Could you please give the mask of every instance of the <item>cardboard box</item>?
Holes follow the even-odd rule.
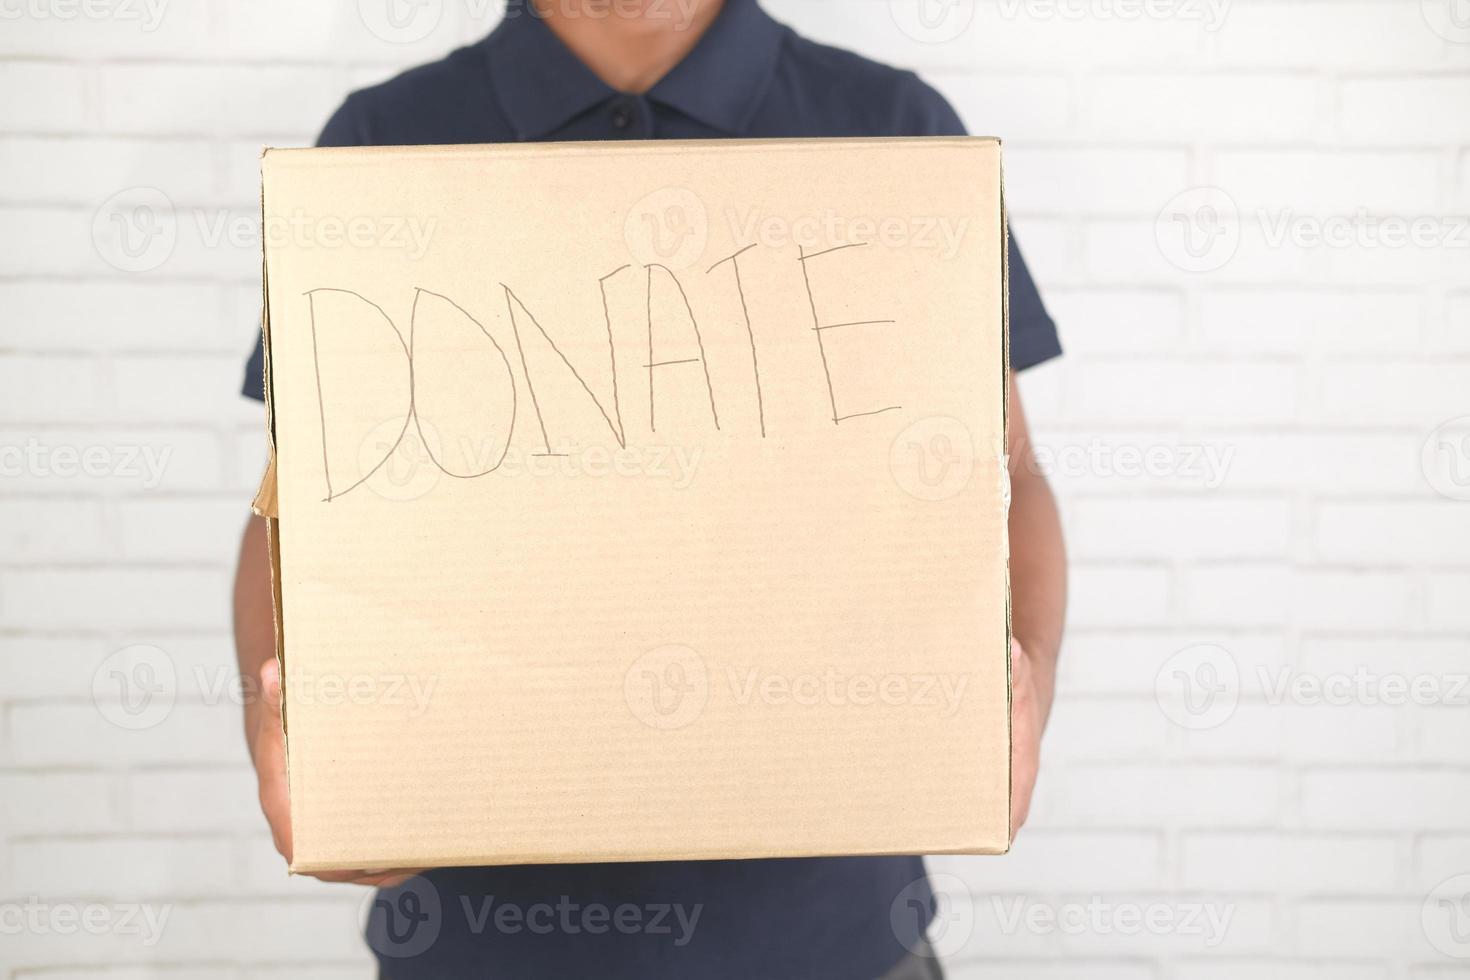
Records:
[[[256,508],[271,518],[296,870],[819,855],[1005,852],[1010,842],[1004,225],[999,142],[981,138],[917,138],[269,150],[262,156],[266,345],[273,460]]]

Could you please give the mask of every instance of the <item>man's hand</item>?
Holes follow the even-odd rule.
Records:
[[[1045,714],[1044,706],[1050,699],[1039,687],[1036,667],[1019,642],[1013,639],[1011,647],[1012,703],[1012,792],[1011,821],[1013,835],[1023,826],[1027,819],[1039,768],[1040,747]]]
[[[262,665],[260,673],[260,703],[253,715],[253,731],[249,732],[251,755],[257,772],[259,801],[271,829],[276,848],[289,863],[292,853],[289,792],[287,778],[281,702],[281,681],[278,661],[272,658]],[[415,870],[399,869],[395,870],[363,870],[315,872],[311,875],[325,881],[354,883],[368,886],[389,887],[399,884],[416,874]]]
[[[1022,402],[1011,384],[1008,453],[1010,458],[1012,499],[1009,518],[1012,603],[1012,711],[1013,766],[1012,779],[1012,830],[1017,832],[1027,819],[1038,770],[1041,739],[1051,709],[1064,614],[1066,590],[1066,560],[1059,518],[1052,492],[1033,454],[1030,434]]]

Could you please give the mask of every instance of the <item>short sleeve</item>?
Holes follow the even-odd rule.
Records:
[[[361,119],[354,96],[350,96],[331,117],[316,142],[316,146],[345,146],[368,145],[370,141],[368,132]],[[263,337],[257,332],[255,347],[247,361],[241,393],[246,397],[259,401],[264,401],[264,364]]]
[[[1047,311],[1015,238],[1012,234],[1008,240],[1010,363],[1013,370],[1021,371],[1059,356],[1062,352],[1056,325]],[[902,111],[909,118],[902,121],[903,131],[916,135],[952,136],[968,135],[964,125],[946,99],[938,92],[911,73],[905,73],[911,94]]]

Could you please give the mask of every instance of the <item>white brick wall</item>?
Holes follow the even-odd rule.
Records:
[[[810,35],[922,71],[951,98],[974,131],[1005,136],[1015,226],[1070,352],[1021,383],[1063,504],[1075,563],[1066,664],[1033,819],[1010,858],[934,861],[961,884],[955,908],[969,934],[949,958],[956,977],[1218,980],[1242,977],[1438,980],[1470,973],[1470,912],[1455,923],[1440,885],[1470,867],[1470,644],[1470,500],[1470,421],[1434,432],[1470,412],[1470,13],[1458,0],[961,0],[926,34],[910,0],[769,0],[771,10]],[[0,6],[0,309],[0,464],[0,912],[0,979],[346,980],[370,975],[354,926],[360,893],[284,877],[255,808],[231,685],[227,592],[233,544],[261,459],[258,411],[233,393],[255,324],[257,257],[250,244],[211,244],[209,221],[252,214],[257,146],[307,142],[345,92],[488,31],[485,0],[441,0],[438,26],[414,44],[387,44],[365,27],[355,3],[32,1]],[[93,245],[93,215],[114,193],[155,186],[184,214],[170,259],[142,275],[115,270]],[[177,700],[157,725],[130,731],[110,671],[133,643],[167,651]],[[1194,186],[1209,186],[1234,254],[1209,252],[1202,268],[1180,249],[1167,203]],[[100,930],[5,929],[34,907],[106,910]],[[157,943],[119,926],[120,909],[138,905],[168,918]],[[1419,222],[1428,240],[1395,248],[1374,221]],[[1206,230],[1197,195],[1182,205],[1188,229]],[[1130,913],[1159,928],[1128,929]]]

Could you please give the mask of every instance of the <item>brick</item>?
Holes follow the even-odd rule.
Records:
[[[1089,888],[1108,891],[1148,889],[1163,886],[1164,858],[1160,835],[1148,832],[1075,832],[1028,828],[1017,840],[1005,861],[989,863],[966,857],[938,857],[927,859],[930,870],[936,874],[951,874],[963,879],[974,893],[1038,890],[1071,890]]]
[[[19,428],[12,426],[0,430],[0,473],[11,492],[89,493],[211,489],[220,486],[222,463],[220,444],[213,434],[196,430],[160,428]]]
[[[214,624],[218,633],[176,634],[164,638],[151,631],[123,632],[106,637],[88,636],[0,635],[0,691],[8,700],[84,700],[92,697],[94,676],[103,668],[127,666],[109,659],[129,648],[140,645],[159,652],[148,655],[172,672],[179,700],[205,704],[243,704],[237,680],[237,669],[227,622]]]
[[[1289,500],[1175,496],[1168,497],[1079,500],[1072,508],[1077,531],[1068,540],[1070,550],[1080,558],[1143,559],[1166,558],[1257,558],[1285,554],[1289,545],[1292,523],[1292,509]]]
[[[1470,116],[1457,110],[1470,96],[1470,80],[1458,77],[1379,77],[1345,80],[1341,86],[1341,116],[1343,132],[1353,141],[1365,143],[1408,143],[1422,145],[1452,145],[1470,141]]]
[[[223,570],[107,569],[40,569],[23,572],[13,571],[0,572],[0,617],[13,628],[62,629],[77,623],[79,604],[84,603],[85,623],[91,628],[208,628],[228,621],[227,580]]]
[[[229,898],[176,904],[168,923],[167,940],[170,958],[261,964],[290,964],[294,967],[359,963],[362,975],[372,976],[366,965],[370,956],[361,937],[359,910],[371,893],[361,888],[339,886],[334,899],[276,899],[254,900]]]
[[[1412,716],[1418,727],[1417,743],[1412,755],[1418,761],[1458,765],[1464,761],[1466,744],[1470,744],[1470,687],[1460,681],[1454,686],[1464,688],[1456,693],[1457,703],[1450,705],[1437,705],[1427,709],[1415,709]]]
[[[233,769],[167,769],[138,771],[131,774],[127,784],[126,820],[130,830],[152,833],[192,833],[247,830],[258,831],[267,826],[257,803],[255,774],[252,768],[243,765]]]
[[[1446,879],[1463,874],[1470,874],[1470,837],[1462,833],[1425,836],[1416,843],[1413,870],[1415,886],[1426,894]]]
[[[1317,629],[1362,630],[1402,628],[1409,622],[1413,607],[1412,583],[1402,573],[1305,569],[1294,574],[1291,594],[1293,621],[1300,626]]]
[[[210,562],[229,561],[237,551],[242,530],[249,515],[248,501],[241,497],[226,497],[214,499],[166,498],[151,498],[119,502],[114,510],[119,528],[120,548],[132,560],[183,560]]]
[[[1305,428],[1293,431],[1223,431],[1211,434],[1210,441],[1219,446],[1214,459],[1227,461],[1214,469],[1225,473],[1220,485],[1230,491],[1287,490],[1330,496],[1376,495],[1411,495],[1421,493],[1425,484],[1420,469],[1421,439],[1398,434],[1376,434],[1372,432],[1323,432]]]
[[[1453,830],[1463,828],[1470,819],[1470,774],[1432,770],[1360,768],[1354,769],[1333,768],[1307,771],[1301,777],[1301,813],[1308,826],[1327,828],[1377,830],[1401,830],[1408,818],[1419,828]]]
[[[8,231],[0,245],[0,259],[10,275],[21,276],[62,275],[112,275],[116,272],[103,259],[93,244],[93,210],[77,207],[0,206],[0,217]]]
[[[1202,363],[1181,359],[1090,365],[1078,392],[1073,393],[1070,410],[1096,420],[1132,424],[1158,423],[1187,417],[1197,424],[1216,422],[1230,423],[1288,421],[1295,415],[1298,375],[1295,366],[1260,362],[1226,363]]]
[[[1160,206],[1159,187],[1188,187],[1189,155],[1181,150],[1155,149],[1019,149],[1009,150],[1006,159],[1006,202],[1034,213],[1135,213],[1153,217]]]
[[[99,417],[102,413],[100,397],[100,365],[95,359],[73,356],[32,356],[0,354],[0,413],[14,421],[76,422]]]
[[[1319,131],[1323,100],[1316,80],[1306,75],[1281,73],[1242,74],[1238,73],[1200,75],[1139,73],[1095,75],[1086,87],[1082,117],[1090,133],[1109,138],[1178,140],[1188,138],[1211,142],[1243,141],[1253,143],[1296,142]]]
[[[229,703],[207,706],[177,702],[155,724],[134,730],[114,724],[102,711],[112,709],[107,701],[100,706],[92,704],[30,703],[10,706],[9,730],[14,762],[26,768],[91,765],[101,762],[116,764],[216,764],[222,760],[243,760],[245,753],[239,709]]]
[[[1470,628],[1470,573],[1438,571],[1431,576],[1428,621],[1429,627],[1460,629]]]
[[[1085,67],[1197,67],[1214,34],[1229,27],[1229,5],[1157,5],[1141,10],[1138,6],[1005,0],[1002,4],[978,4],[971,31],[978,46],[976,64],[1034,68],[1038,63]]]
[[[1388,968],[1380,965],[1336,962],[1315,958],[1303,962],[1293,962],[1278,960],[1262,960],[1182,961],[1175,965],[1173,975],[1179,980],[1236,980],[1245,975],[1256,980],[1391,980]]]
[[[1171,732],[1169,722],[1152,699],[1144,701],[1122,700],[1069,699],[1067,711],[1055,713],[1049,720],[1044,750],[1048,760],[1101,760],[1114,762],[1155,758]]]
[[[208,201],[214,191],[214,152],[207,142],[195,140],[112,139],[89,137],[0,137],[0,172],[28,187],[28,198],[37,202],[94,206],[121,190],[137,186],[156,187],[175,201]]]
[[[1396,290],[1311,290],[1288,288],[1267,290],[1207,289],[1197,295],[1198,327],[1191,344],[1209,352],[1258,353],[1274,352],[1295,354],[1306,350],[1339,353],[1345,350],[1399,355],[1419,349],[1424,317],[1419,300],[1413,293]]]
[[[1341,561],[1375,561],[1409,563],[1456,563],[1464,560],[1463,542],[1470,539],[1470,510],[1457,501],[1439,500],[1430,502],[1358,503],[1354,502],[1326,503],[1319,506],[1316,530],[1316,548],[1324,559]]]
[[[228,840],[175,837],[162,838],[82,838],[23,840],[11,844],[11,887],[20,894],[98,896],[137,899],[184,893],[208,894],[217,889],[221,870],[229,866],[231,855]]]
[[[1462,678],[1470,677],[1470,663],[1467,659],[1467,641],[1461,637],[1445,639],[1407,637],[1402,635],[1386,634],[1380,637],[1304,636],[1298,646],[1297,662],[1299,670],[1319,676],[1364,674],[1373,678],[1393,677],[1405,679],[1439,693],[1430,703],[1449,703],[1470,692],[1458,690]]]
[[[1372,958],[1418,954],[1422,957],[1434,955],[1420,927],[1420,901],[1362,900],[1324,900],[1304,901],[1297,909],[1297,928],[1301,950],[1309,956],[1327,956]]]
[[[316,60],[327,45],[342,58],[392,66],[395,71],[442,57],[450,49],[482,37],[498,23],[501,4],[441,3],[415,12],[411,33],[383,38],[374,34],[357,8],[325,7],[304,11],[287,0],[259,0],[246,4],[231,4],[218,8],[223,30],[215,41],[216,50],[226,58]],[[291,23],[293,30],[282,32],[281,23]]]
[[[55,281],[33,280],[0,282],[0,304],[10,311],[6,333],[16,348],[31,352],[62,350],[94,352],[100,350],[226,350],[243,359],[247,351],[244,331],[224,331],[219,323],[220,294],[215,286],[193,283],[150,283],[135,281]],[[253,290],[258,307],[259,289]]]
[[[99,502],[78,500],[0,498],[0,562],[51,562],[102,557],[108,548],[103,529],[103,513]]]
[[[1017,980],[1069,980],[1081,973],[1091,980],[1155,980],[1156,974],[1151,966],[1130,962],[1086,961],[1073,958],[1064,963],[1053,963],[988,957],[978,960],[947,961],[944,965],[945,976],[958,980],[985,980],[1000,975]]]
[[[1459,294],[1446,297],[1444,315],[1434,319],[1431,324],[1428,340],[1432,349],[1460,353],[1470,351],[1470,331],[1465,325],[1470,322],[1470,294]],[[1470,212],[1470,167],[1467,167],[1466,192],[1464,209]]]
[[[1265,827],[1274,824],[1280,814],[1281,796],[1278,778],[1272,771],[1253,766],[1206,766],[1174,767],[1153,764],[1128,766],[1096,765],[1068,771],[1062,815],[1083,825],[1120,827],[1155,826]]]
[[[102,116],[107,130],[117,133],[192,136],[202,132],[241,135],[279,131],[284,127],[313,132],[319,129],[344,96],[335,72],[327,68],[146,63],[108,65],[102,69]]]
[[[1069,139],[1075,132],[1075,111],[1071,83],[1063,73],[1046,74],[1014,73],[977,75],[958,71],[925,72],[925,79],[947,97],[971,134],[1003,136],[1008,145],[1024,145],[1029,141]],[[1007,174],[1014,172],[1008,159]]]
[[[0,832],[0,836],[15,836],[43,833],[80,833],[114,830],[113,782],[111,777],[102,773],[0,771]]]
[[[19,133],[55,133],[92,129],[97,123],[91,70],[59,62],[0,60],[0,89],[12,93],[45,93],[45,98],[9,98],[0,103],[0,131]]]
[[[1293,614],[1289,591],[1292,576],[1288,567],[1272,564],[1232,564],[1193,567],[1182,575],[1182,591],[1185,616],[1188,622],[1220,626],[1249,627],[1277,626],[1287,623]]]
[[[1274,633],[1240,633],[1233,630],[1213,630],[1195,626],[1158,632],[1108,630],[1103,632],[1075,631],[1068,634],[1065,643],[1066,650],[1059,666],[1059,686],[1070,697],[1089,694],[1117,696],[1146,694],[1151,697],[1157,676],[1175,655],[1197,645],[1208,644],[1224,648],[1233,660],[1240,675],[1246,678],[1254,677],[1262,670],[1276,670],[1288,662],[1288,650],[1282,637]]]
[[[1122,350],[1157,352],[1176,347],[1182,341],[1185,316],[1183,298],[1179,292],[1163,290],[1059,289],[1048,290],[1045,300],[1049,311],[1058,323],[1067,325],[1064,340],[1069,354],[1117,353]]]
[[[209,36],[208,7],[160,2],[125,2],[121,0],[95,1],[89,4],[32,3],[12,8],[19,16],[7,17],[5,34],[0,36],[0,54],[41,55],[60,58],[155,57],[176,57]]]
[[[1263,209],[1324,217],[1355,214],[1362,210],[1374,215],[1414,217],[1440,213],[1441,160],[1433,151],[1347,151],[1337,148],[1330,150],[1223,150],[1214,157],[1213,182],[1227,191],[1242,209]]]
[[[1169,613],[1170,580],[1167,568],[1133,565],[1075,565],[1071,571],[1069,591],[1068,623],[1081,627],[1161,624],[1167,620]]]
[[[240,354],[226,353],[217,355],[170,356],[166,355],[132,355],[113,359],[110,373],[115,391],[113,415],[124,420],[166,422],[177,418],[180,404],[214,404],[213,418],[221,423],[254,421],[258,416],[256,406],[237,395],[245,372]]]
[[[1332,31],[1323,32],[1319,11],[1312,3],[1232,3],[1226,28],[1217,32],[1216,63],[1249,67],[1287,67],[1314,70],[1336,68],[1357,71],[1376,69],[1421,70],[1444,62],[1445,43],[1427,27],[1417,4],[1378,3],[1373,0],[1338,0],[1332,7]],[[1312,38],[1315,43],[1303,43],[1303,38]]]

